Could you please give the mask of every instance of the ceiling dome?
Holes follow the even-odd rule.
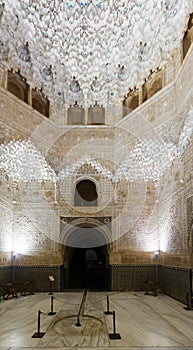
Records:
[[[53,0],[49,1],[43,0],[8,0],[0,4],[0,20],[1,24],[0,33],[0,54],[5,67],[19,69],[32,87],[42,88],[53,105],[57,102],[58,92],[62,93],[66,106],[77,100],[77,88],[81,93],[78,101],[84,106],[89,106],[100,97],[100,104],[106,107],[109,103],[122,101],[129,89],[140,85],[149,74],[150,70],[160,68],[167,63],[175,49],[179,47],[186,27],[189,15],[193,9],[193,0],[129,0],[125,1],[103,0]]]

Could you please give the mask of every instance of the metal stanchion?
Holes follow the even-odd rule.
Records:
[[[40,332],[40,316],[42,312],[43,311],[38,310],[38,328],[37,332],[34,333],[32,337],[33,338],[42,338],[45,334],[45,332]]]
[[[50,315],[54,315],[57,313],[53,311],[53,300],[56,298],[53,296],[52,295],[50,301],[51,299],[51,309],[49,313],[47,314]]]
[[[107,294],[107,311],[104,312],[104,314],[109,315],[114,313],[111,311],[109,311],[109,297]]]
[[[109,334],[109,338],[112,339],[121,339],[121,337],[119,333],[116,333],[116,329],[115,316],[115,311],[112,312],[113,316],[113,333]]]
[[[189,293],[187,293],[187,299],[186,297],[187,301],[187,306],[183,308],[186,310],[193,310],[190,306],[189,299]]]
[[[53,283],[55,280],[56,279],[52,276],[48,276],[50,283],[50,292],[47,294],[51,295],[55,294],[53,292]]]

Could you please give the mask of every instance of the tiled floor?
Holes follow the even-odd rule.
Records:
[[[173,299],[161,294],[156,297],[139,293],[88,292],[85,303],[80,313],[80,327],[76,326],[78,314],[82,298],[82,292],[54,293],[53,311],[57,313],[54,315],[47,315],[51,310],[51,297],[46,293],[36,293],[35,295],[20,297],[0,302],[0,350],[12,349],[17,350],[58,349],[62,349],[82,348],[88,350],[93,348],[103,350],[111,347],[115,350],[140,350],[145,348],[145,350],[163,349],[176,350],[193,350],[193,311],[185,311],[184,305]],[[109,340],[109,333],[113,333],[113,316],[104,314],[107,308],[106,299],[108,293],[110,304],[110,310],[115,311],[116,328],[115,332],[120,334],[121,339],[115,340]],[[33,334],[38,331],[38,309],[42,312],[40,315],[40,332],[45,332],[44,338],[32,338]]]

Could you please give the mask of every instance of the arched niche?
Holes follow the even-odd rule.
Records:
[[[124,98],[123,105],[123,117],[127,115],[129,110],[130,111],[131,111],[135,109],[139,106],[139,91],[137,90],[132,90],[134,91],[130,91],[125,99]]]
[[[159,70],[159,71],[151,73],[148,80],[145,83],[142,88],[142,99],[144,103],[147,99],[148,99],[152,97],[155,93],[162,89],[162,70]]]
[[[191,14],[190,15],[187,27],[187,29],[184,34],[183,41],[183,58],[185,58],[185,56],[186,56],[193,41],[193,13]]]
[[[42,91],[37,90],[33,89],[32,92],[32,107],[38,111],[40,113],[47,117],[49,117],[49,101],[44,95]]]
[[[67,112],[68,120],[68,124],[71,125],[82,125],[84,124],[85,116],[85,112],[84,108],[83,108],[76,103],[74,106],[69,107]]]
[[[88,124],[97,125],[101,125],[105,124],[105,109],[97,104],[96,102],[95,105],[88,108]]]
[[[24,78],[18,73],[17,72],[15,73],[11,71],[8,71],[7,84],[7,90],[13,94],[18,98],[26,103],[28,103],[28,96],[29,86],[26,82]]]

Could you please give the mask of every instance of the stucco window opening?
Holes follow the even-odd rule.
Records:
[[[93,181],[87,180],[83,180],[79,182],[78,182],[76,186],[75,193],[74,205],[77,206],[98,206],[98,196],[96,188],[96,186]]]

